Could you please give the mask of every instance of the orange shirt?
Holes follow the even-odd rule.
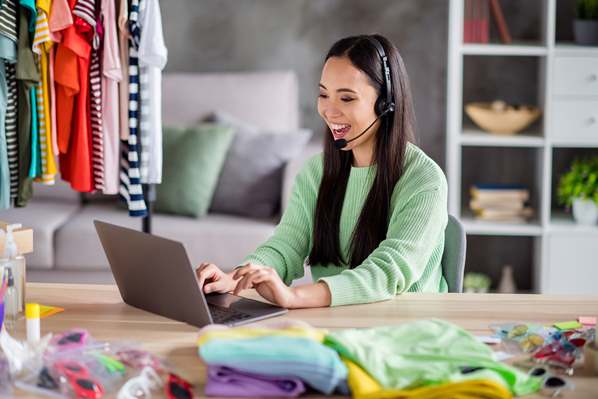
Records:
[[[89,96],[89,65],[91,49],[91,45],[78,24],[74,24],[63,30],[62,41],[58,46],[55,64],[56,101],[58,145],[60,153],[60,167],[62,178],[70,183],[72,188],[80,192],[88,192],[93,190],[91,135],[88,100]],[[69,0],[69,5],[72,11],[77,0]]]

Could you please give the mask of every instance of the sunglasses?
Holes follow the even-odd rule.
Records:
[[[537,377],[542,379],[542,383],[540,391],[543,395],[554,397],[561,395],[563,390],[568,389],[572,389],[572,386],[562,377],[551,374],[546,368],[540,367],[536,367],[531,369],[528,374],[533,377]]]
[[[145,366],[139,375],[128,380],[121,388],[117,395],[117,399],[136,399],[143,398],[147,399],[151,398],[151,392],[160,388],[164,385],[162,380],[153,368]]]
[[[533,354],[533,358],[538,361],[546,363],[553,366],[565,368],[571,368],[575,362],[586,342],[584,337],[570,333],[560,334],[562,333],[555,333],[552,337],[552,342],[541,347]]]
[[[99,353],[93,353],[92,356],[100,362],[105,369],[107,371],[111,374],[117,374],[122,376],[126,373],[126,369],[125,365],[116,359],[112,357]]]
[[[85,330],[81,329],[73,329],[62,334],[53,339],[53,343],[60,351],[64,350],[69,349],[80,347],[86,344],[90,336],[89,332]]]
[[[58,361],[54,366],[56,373],[66,380],[69,384],[74,393],[75,397],[85,399],[97,399],[102,398],[104,394],[104,390],[103,386],[92,378],[88,369],[81,363],[77,361]]]
[[[193,394],[191,389],[192,385],[180,377],[174,374],[170,373],[168,378],[168,382],[166,386],[166,394],[168,399],[189,399],[193,398]]]
[[[125,364],[130,367],[137,369],[142,369],[145,367],[150,367],[158,372],[162,372],[166,368],[163,362],[156,356],[148,352],[140,350],[134,349],[128,349],[126,350],[121,350],[116,353],[116,358],[121,362]]]

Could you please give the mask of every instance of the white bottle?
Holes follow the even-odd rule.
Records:
[[[41,334],[40,329],[40,308],[39,304],[35,303],[26,303],[26,327],[27,341],[30,346],[35,347],[39,343]]]
[[[3,257],[0,261],[0,265],[4,268],[11,268],[14,280],[14,287],[16,291],[17,303],[17,310],[20,315],[24,312],[26,281],[26,273],[25,258],[21,255],[19,255],[17,244],[14,238],[13,231],[22,227],[20,224],[14,224],[6,226],[6,232],[0,229],[0,235],[5,235],[5,241]]]

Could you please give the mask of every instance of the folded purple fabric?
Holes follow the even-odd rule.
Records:
[[[268,376],[241,371],[224,366],[208,365],[207,380],[205,388],[205,396],[212,396],[260,397],[296,397],[305,392],[305,387],[302,381],[298,378],[279,376]]]

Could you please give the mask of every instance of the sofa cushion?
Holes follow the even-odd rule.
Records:
[[[302,129],[290,131],[276,131],[266,130],[239,120],[226,113],[217,111],[207,117],[206,121],[234,128],[235,135],[222,169],[210,208],[212,212],[259,218],[271,217],[277,213],[280,206],[283,169],[285,164],[300,153],[311,136],[311,131],[307,129]]]
[[[185,246],[191,262],[195,265],[205,261],[214,263],[227,270],[231,269],[273,233],[275,225],[274,221],[255,220],[225,215],[209,214],[199,219],[177,216],[154,214],[152,218],[153,234],[182,242]],[[83,207],[81,212],[74,216],[56,235],[56,268],[63,270],[104,270],[108,268],[108,264],[92,222],[95,219],[135,229],[141,229],[141,220],[129,217],[126,211],[106,204],[93,204]]]
[[[155,205],[157,211],[166,213],[196,217],[204,216],[207,212],[211,202],[225,158],[234,134],[232,128],[221,125],[205,123],[185,129],[169,128],[164,129],[164,155],[163,182],[157,186],[157,195]]]
[[[26,255],[26,260],[27,268],[36,269],[52,269],[54,264],[55,254],[54,238],[56,231],[60,228],[72,217],[76,214],[80,207],[79,202],[67,199],[57,200],[38,199],[34,198],[25,208],[14,208],[0,211],[0,220],[12,223],[19,223],[26,227],[33,228],[33,238],[34,252]]]

